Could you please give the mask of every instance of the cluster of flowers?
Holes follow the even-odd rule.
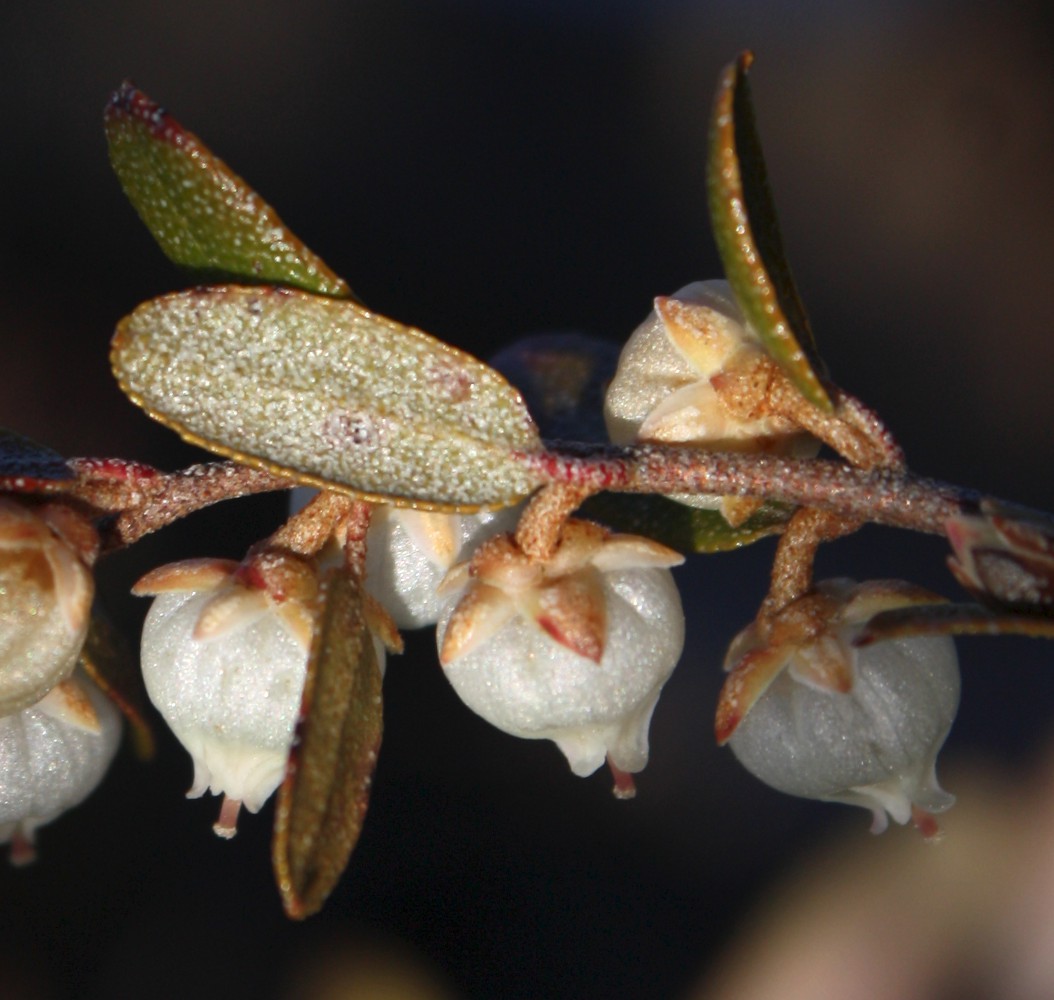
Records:
[[[555,741],[576,775],[589,775],[607,762],[619,797],[635,794],[633,776],[647,764],[649,719],[684,646],[684,615],[670,569],[682,556],[644,537],[616,534],[585,520],[567,519],[544,554],[525,552],[515,537],[517,510],[464,515],[377,506],[366,537],[365,587],[377,607],[370,625],[381,670],[395,629],[435,625],[440,664],[464,704],[507,734]],[[957,709],[959,681],[954,647],[947,637],[904,638],[857,649],[859,629],[876,611],[930,599],[904,584],[827,581],[745,630],[733,644],[717,733],[749,770],[777,789],[799,795],[862,805],[874,811],[876,831],[891,818],[933,830],[932,816],[953,801],[937,786],[933,764]],[[241,805],[255,813],[282,782],[294,737],[318,616],[319,560],[263,548],[243,561],[191,560],[159,568],[140,580],[134,592],[155,597],[143,629],[141,661],[148,696],[194,759],[193,797],[209,791],[224,797],[215,832],[232,837]],[[33,829],[82,799],[101,778],[119,742],[119,715],[77,667],[92,613],[92,565],[98,545],[89,521],[65,506],[2,500],[0,512],[0,836],[12,841],[14,858],[30,856]],[[724,282],[705,282],[656,300],[655,309],[628,341],[606,398],[605,416],[612,440],[677,442],[713,449],[815,454],[820,444],[783,415],[736,415],[721,398],[721,381],[765,354]],[[756,502],[692,496],[682,500],[720,511],[731,524],[749,517]]]
[[[83,800],[101,781],[117,749],[121,731],[121,715],[80,666],[82,650],[88,634],[94,589],[91,567],[98,550],[98,539],[90,522],[71,508],[58,503],[33,505],[0,496],[0,843],[10,843],[11,862],[21,865],[33,859],[35,830]]]

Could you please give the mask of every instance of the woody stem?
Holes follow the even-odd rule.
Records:
[[[522,456],[525,464],[549,482],[574,484],[589,490],[656,494],[693,493],[752,497],[831,511],[852,521],[869,522],[943,535],[945,522],[954,515],[976,512],[983,497],[977,491],[916,476],[911,473],[890,468],[858,469],[837,460],[793,459],[763,454],[704,452],[697,449],[659,446],[601,447],[561,443],[542,453]]]

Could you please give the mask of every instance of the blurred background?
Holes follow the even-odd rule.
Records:
[[[100,114],[109,91],[129,76],[240,172],[371,307],[485,357],[525,333],[573,328],[621,343],[659,295],[720,271],[706,221],[703,169],[707,113],[718,71],[745,46],[756,50],[753,93],[787,249],[832,374],[886,417],[916,470],[1048,509],[1054,507],[1051,300],[1054,289],[1054,34],[1044,3],[709,0],[366,0],[71,4],[42,0],[0,12],[0,219],[0,423],[71,455],[120,455],[175,469],[200,457],[121,398],[107,371],[107,342],[116,320],[143,299],[185,285],[133,214],[108,168]],[[269,870],[270,811],[245,819],[233,844],[212,836],[215,800],[183,801],[191,764],[167,733],[150,767],[125,752],[91,800],[41,832],[35,867],[0,871],[0,995],[7,997],[389,997],[508,998],[762,996],[773,981],[791,996],[868,996],[1052,996],[1054,984],[1038,957],[1054,945],[1043,864],[1052,867],[1050,783],[1043,765],[1054,718],[1054,648],[1031,640],[962,641],[964,702],[941,765],[945,787],[961,796],[937,848],[901,828],[873,840],[864,812],[788,799],[759,785],[712,743],[711,722],[725,644],[752,616],[765,590],[771,540],[743,552],[692,560],[680,577],[691,626],[687,649],[652,723],[652,759],[632,803],[613,801],[606,774],[576,780],[551,744],[512,740],[470,715],[444,685],[430,635],[413,635],[386,675],[386,733],[366,828],[347,875],[322,915],[298,926],[284,920]],[[239,556],[283,517],[273,497],[203,513],[111,559],[102,571],[107,605],[132,635],[144,608],[125,594],[140,573],[165,560],[201,555]],[[822,553],[823,575],[900,576],[956,596],[939,541],[870,528]],[[882,969],[908,977],[889,987]]]

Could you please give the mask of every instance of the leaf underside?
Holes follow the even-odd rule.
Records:
[[[272,857],[276,877],[286,914],[300,920],[318,911],[342,875],[361,831],[382,734],[382,679],[371,635],[365,623],[360,586],[344,568],[330,572],[325,586],[321,616],[311,655],[302,707],[302,718],[284,782],[277,795]]]
[[[722,73],[711,118],[707,186],[712,229],[726,276],[747,319],[799,391],[814,405],[830,413],[834,407],[817,373],[814,338],[786,258],[756,127],[747,78],[753,56],[745,52]]]
[[[117,326],[110,357],[120,386],[137,405],[193,443],[240,462],[268,469],[310,485],[335,489],[363,499],[442,510],[469,510],[510,505],[540,486],[539,474],[527,470],[518,456],[540,450],[540,438],[518,392],[487,365],[429,335],[370,312],[353,302],[269,287],[222,286],[168,295],[143,304]]]
[[[112,96],[103,115],[111,163],[129,200],[168,258],[205,279],[282,284],[322,294],[343,297],[353,296],[348,285],[287,228],[274,210],[252,188],[161,107],[126,81]]]

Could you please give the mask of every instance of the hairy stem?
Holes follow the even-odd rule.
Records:
[[[669,494],[690,492],[761,498],[830,511],[854,521],[869,522],[943,535],[945,522],[954,515],[976,511],[982,495],[976,491],[920,477],[908,472],[890,468],[858,469],[837,460],[793,459],[761,454],[723,453],[650,445],[621,448],[559,444],[540,454],[524,455],[523,460],[551,482],[575,484],[598,491]]]

